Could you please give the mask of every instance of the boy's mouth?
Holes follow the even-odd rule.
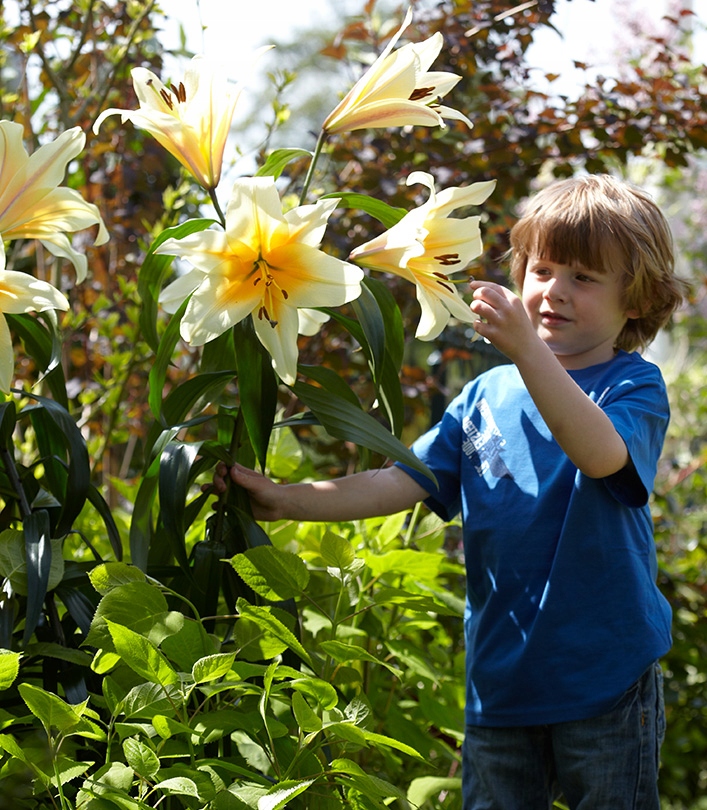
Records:
[[[549,326],[565,324],[570,322],[570,319],[555,312],[551,311],[542,311],[539,313],[542,323]]]

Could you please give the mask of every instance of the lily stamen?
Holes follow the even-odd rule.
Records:
[[[443,254],[439,256],[435,256],[434,259],[444,266],[448,266],[458,264],[460,263],[459,254],[457,253],[450,253],[448,254]]]
[[[426,98],[434,94],[435,87],[423,87],[421,88],[416,88],[413,92],[409,97],[409,100],[414,101],[418,101],[422,99]]]

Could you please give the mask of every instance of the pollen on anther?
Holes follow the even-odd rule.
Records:
[[[437,261],[441,264],[445,266],[455,265],[460,263],[459,254],[457,253],[451,253],[449,254],[444,254],[434,257],[435,261]]]
[[[410,96],[408,100],[414,101],[418,101],[433,95],[435,87],[423,87],[421,88],[416,88]]]

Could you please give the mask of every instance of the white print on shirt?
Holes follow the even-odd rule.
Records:
[[[482,398],[477,402],[475,407],[481,417],[482,430],[478,430],[469,416],[463,417],[462,428],[466,438],[462,444],[462,451],[470,460],[479,476],[483,476],[488,472],[496,478],[513,477],[501,455],[506,442],[496,424],[490,408],[486,400]]]

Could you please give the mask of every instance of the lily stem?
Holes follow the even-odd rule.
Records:
[[[213,205],[217,213],[218,218],[221,224],[225,228],[226,227],[225,216],[222,210],[217,197],[215,188],[209,188],[208,191]]]
[[[313,177],[314,171],[328,134],[325,130],[322,129],[319,134],[310,165],[305,178],[303,187],[300,196],[299,204],[303,205],[305,202],[311,181]]]

